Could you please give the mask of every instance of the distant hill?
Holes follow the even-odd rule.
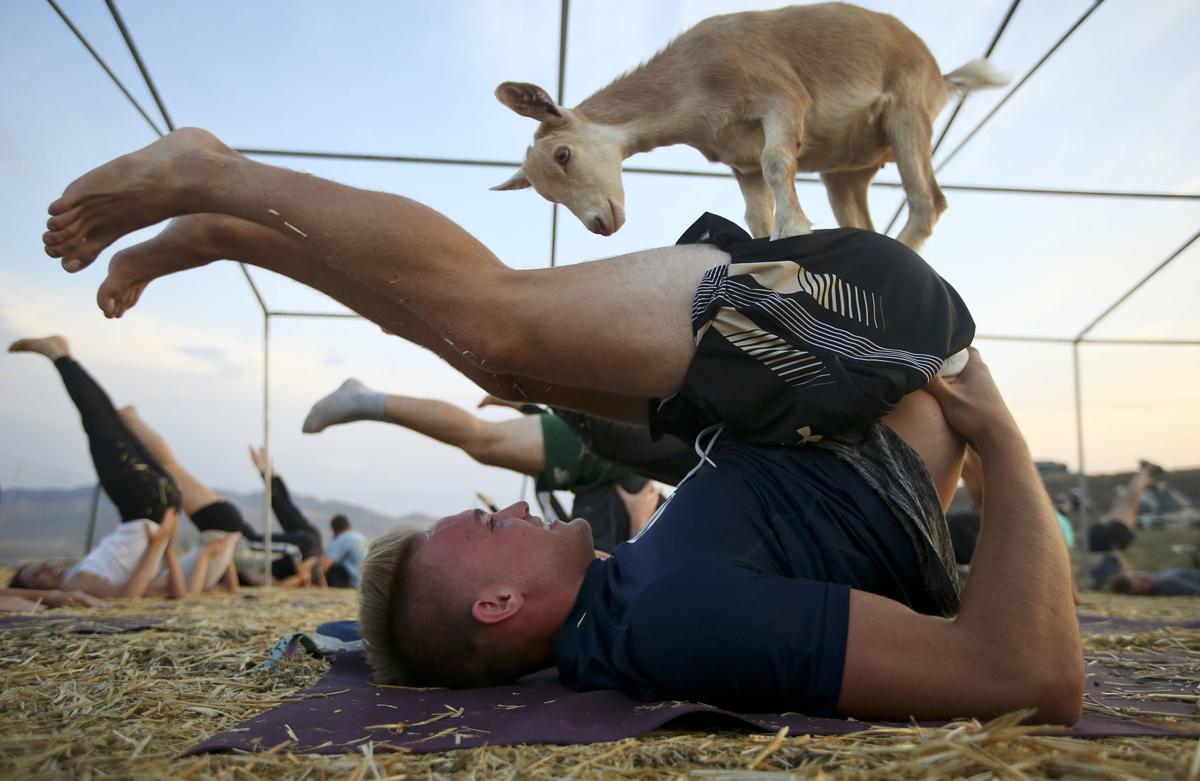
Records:
[[[5,489],[0,496],[0,563],[35,557],[58,558],[78,558],[85,552],[87,529],[94,493],[94,485],[64,489]],[[332,536],[327,523],[334,514],[345,514],[356,528],[369,539],[375,538],[397,523],[427,526],[436,519],[417,513],[394,518],[361,506],[340,501],[293,494],[293,499],[313,524],[320,529],[327,543]],[[248,523],[259,529],[262,525],[263,497],[262,492],[244,493],[217,490],[242,512]],[[102,492],[97,509],[97,521],[94,539],[98,539],[120,522],[116,509]],[[185,522],[180,531],[180,544],[186,548],[195,537],[194,527]]]

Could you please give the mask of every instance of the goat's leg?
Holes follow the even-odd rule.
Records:
[[[774,226],[774,214],[775,198],[761,171],[743,172],[735,168],[733,171],[746,205],[745,218],[748,229],[753,237],[758,238],[770,236]]]
[[[812,223],[801,209],[795,187],[796,161],[802,137],[802,121],[800,117],[779,112],[770,112],[763,117],[764,145],[761,158],[763,176],[773,193],[775,201],[775,226],[771,234],[772,239],[811,233]]]
[[[848,171],[822,172],[820,176],[826,188],[832,209],[839,226],[860,228],[875,231],[868,207],[868,187],[879,169],[871,168]]]
[[[946,207],[946,200],[934,177],[931,161],[931,122],[928,116],[918,109],[899,104],[889,111],[884,117],[884,129],[893,150],[905,192],[910,215],[897,240],[917,251],[932,232],[934,223]]]

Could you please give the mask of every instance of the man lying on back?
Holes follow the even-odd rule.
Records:
[[[467,510],[415,535],[395,535],[374,544],[363,578],[362,625],[378,676],[428,685],[486,685],[557,663],[565,680],[581,689],[613,685],[642,697],[696,698],[751,710],[771,708],[895,719],[990,715],[1033,706],[1040,721],[1074,722],[1080,714],[1083,665],[1066,552],[1025,443],[979,358],[953,383],[935,377],[944,361],[969,345],[974,326],[958,295],[915,254],[884,236],[856,229],[824,230],[779,241],[752,240],[735,226],[707,214],[685,233],[680,245],[552,269],[514,270],[444,216],[402,196],[357,189],[249,160],[204,131],[183,129],[78,178],[49,208],[45,250],[71,272],[81,271],[120,236],[174,216],[161,236],[118,252],[96,298],[107,316],[122,315],[156,278],[223,258],[274,270],[329,294],[393,334],[428,348],[493,395],[572,408],[695,440],[707,457],[637,540],[616,548],[610,561],[593,563],[587,523],[542,524],[522,502],[495,514]],[[984,522],[969,581],[959,599],[942,511],[957,481],[965,439],[982,457],[985,487]]]

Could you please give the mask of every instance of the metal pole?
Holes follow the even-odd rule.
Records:
[[[1087,482],[1085,468],[1082,397],[1082,388],[1080,366],[1079,341],[1072,344],[1077,451],[1077,487],[1079,494],[1079,528],[1081,572],[1077,574],[1077,580],[1082,580],[1086,588],[1087,580],[1089,525]]]
[[[566,51],[569,19],[569,0],[561,0],[560,7],[560,31],[558,61],[558,73],[556,97],[557,102],[562,105],[564,101]],[[549,265],[553,269],[557,264],[558,223],[559,211],[559,203],[552,203],[551,243]]]
[[[105,0],[111,15],[128,47],[131,54],[169,130],[173,131],[175,126],[161,98],[145,64],[113,0]]]
[[[264,493],[263,535],[266,552],[264,568],[264,586],[272,586],[272,520],[271,516],[272,494],[272,464],[270,451],[269,426],[270,405],[269,396],[269,364],[270,314],[264,310],[263,329],[263,452],[265,467],[263,474]]]
[[[98,482],[95,486],[90,507],[89,521],[86,538],[84,552],[85,555],[91,551],[94,541],[94,536],[97,518],[99,501],[101,492],[101,484]]]

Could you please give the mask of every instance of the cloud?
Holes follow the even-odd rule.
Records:
[[[215,346],[181,345],[174,348],[177,353],[194,358],[210,366],[212,375],[227,379],[236,379],[242,377],[245,373],[244,368],[232,360],[224,349]]]

